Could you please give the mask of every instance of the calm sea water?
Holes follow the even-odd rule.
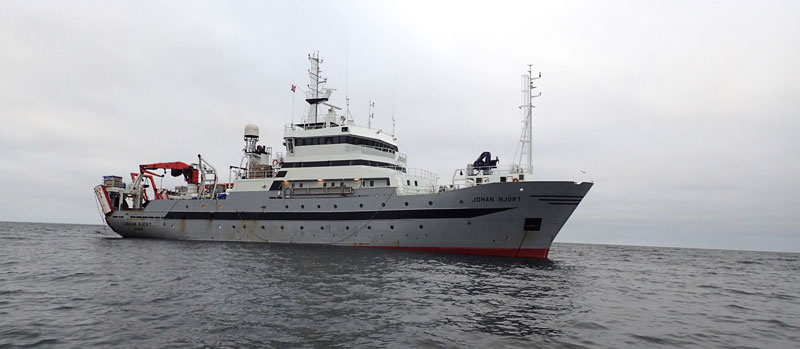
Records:
[[[85,347],[89,346],[176,347],[220,346],[227,347],[443,347],[465,348],[518,347],[756,347],[800,347],[800,254],[571,244],[554,244],[549,261],[540,261],[328,247],[256,244],[159,241],[110,238],[111,233],[100,226],[17,223],[0,223],[0,346]]]

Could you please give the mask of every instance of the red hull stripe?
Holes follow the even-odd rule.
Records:
[[[496,256],[526,258],[538,258],[543,259],[548,257],[549,249],[543,249],[523,248],[519,249],[509,248],[474,248],[452,247],[429,247],[407,246],[355,246],[359,247],[385,249],[400,250],[445,253],[464,254],[475,255]]]

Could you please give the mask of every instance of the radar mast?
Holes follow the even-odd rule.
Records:
[[[306,123],[317,123],[319,118],[318,105],[323,104],[334,109],[339,109],[341,108],[328,104],[327,102],[330,96],[335,89],[325,88],[324,86],[328,79],[321,76],[320,64],[323,62],[319,57],[319,52],[314,53],[309,55],[308,57],[310,64],[309,72],[310,82],[308,86],[308,91],[306,91],[306,100],[309,104],[309,110],[306,119]]]

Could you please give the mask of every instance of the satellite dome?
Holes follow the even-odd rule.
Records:
[[[245,127],[244,133],[244,137],[247,138],[258,138],[259,136],[259,129],[257,125],[253,124],[247,124]]]

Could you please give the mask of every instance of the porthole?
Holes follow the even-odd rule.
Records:
[[[335,203],[333,206],[334,209],[338,208],[338,207]]]
[[[363,204],[359,204],[359,207],[362,208],[363,208]]]
[[[300,230],[303,230],[305,228],[302,226],[300,226]]]
[[[394,225],[391,225],[390,228],[392,230],[394,230]]]
[[[265,228],[265,226],[262,225],[261,228],[263,231]]]
[[[304,205],[301,205],[301,209],[304,209]]]
[[[471,225],[472,224],[471,221],[467,221],[467,225]]]
[[[171,225],[171,228],[174,228],[174,225]]]
[[[434,202],[430,201],[428,202],[429,206],[432,206],[434,204],[432,203]]]
[[[371,226],[367,226],[367,229],[370,230],[371,230]]]
[[[232,225],[232,227],[234,230],[236,226],[234,225]]]
[[[381,203],[381,206],[384,207],[387,205],[385,203]]]
[[[324,230],[324,226],[320,226],[320,230]]]
[[[284,228],[283,224],[282,226],[281,224],[280,229],[283,230]]]
[[[465,202],[463,200],[459,200],[459,203],[462,204]]]
[[[290,207],[287,205],[285,205],[285,208],[287,209]]]
[[[321,205],[317,205],[317,208],[320,209],[321,207]]]
[[[349,230],[349,226],[346,226],[346,230]]]
[[[423,229],[423,225],[419,225],[419,229]]]
[[[404,205],[407,206],[410,204],[407,202],[405,202]]]

